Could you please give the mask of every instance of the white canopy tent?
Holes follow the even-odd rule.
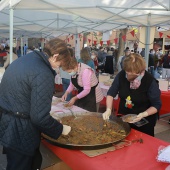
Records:
[[[61,1],[57,0],[22,0],[18,1],[14,0],[16,1],[11,9],[14,10],[13,21],[14,36],[19,37],[22,35],[30,37],[38,36],[43,37],[57,36],[67,34],[76,34],[84,32],[97,31],[105,32],[109,30],[124,28],[128,26],[138,27],[139,26],[144,26],[147,28],[146,35],[146,51],[146,56],[148,56],[148,49],[150,29],[151,26],[156,26],[161,27],[170,25],[170,0],[124,0],[120,1],[114,0],[88,0],[84,1],[72,0],[65,0]],[[3,6],[4,9],[0,12],[0,37],[9,37],[9,18],[9,13],[8,8],[12,6],[5,5],[7,7]],[[8,0],[0,0],[0,6],[1,8],[1,3]]]
[[[57,0],[19,0],[21,1],[13,6],[14,12],[14,36],[19,36],[20,32],[25,35],[32,37],[32,35],[37,34],[41,34],[41,36],[50,36],[54,34],[59,35],[63,33],[69,34],[67,33],[73,34],[80,33],[84,31],[100,31],[104,32],[108,30],[124,28],[128,26],[148,26],[148,15],[150,19],[149,26],[161,26],[170,24],[170,0],[130,0],[132,1],[124,0],[120,1],[114,0],[88,0],[84,1],[72,0],[65,0],[61,1]],[[9,11],[8,7],[0,12],[0,36],[4,37],[3,36],[4,29],[6,34],[9,29]],[[7,0],[1,0],[0,5],[1,7],[1,3]]]

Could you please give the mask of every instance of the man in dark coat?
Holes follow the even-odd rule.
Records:
[[[39,151],[40,140],[41,132],[55,139],[56,139],[62,134],[66,135],[71,131],[71,127],[63,125],[56,120],[51,117],[49,113],[51,109],[51,105],[54,89],[54,79],[55,73],[54,69],[62,65],[62,61],[69,61],[70,55],[64,42],[58,39],[50,40],[46,45],[43,52],[33,51],[35,52],[30,53],[23,57],[21,57],[13,62],[8,68],[5,72],[0,85],[0,141],[4,148],[4,150],[7,155],[7,170],[29,170],[40,169],[41,165],[41,155]],[[34,160],[37,160],[37,156],[39,157],[36,166]]]
[[[154,59],[152,54],[150,52],[149,57],[148,66],[148,70],[153,76],[154,78]]]
[[[114,74],[114,70],[113,63],[114,62],[113,59],[114,59],[113,56],[113,52],[112,51],[108,51],[105,61],[105,66],[104,67],[105,73]]]

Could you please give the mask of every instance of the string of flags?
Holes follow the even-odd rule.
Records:
[[[162,38],[164,34],[165,35],[166,35],[167,38],[170,38],[170,36],[165,34],[166,33],[159,32],[159,37]]]
[[[127,39],[125,38],[127,38],[127,34],[131,34],[134,38],[135,34],[135,29],[132,30],[125,35],[122,35],[122,39],[125,43]],[[74,39],[74,35],[72,35],[68,37],[65,39],[66,44],[67,43],[69,43],[69,41]],[[97,45],[98,40],[92,40],[89,38],[87,39],[90,45],[91,41],[94,45]],[[105,41],[99,40],[100,45],[102,46],[104,41],[105,42],[107,43],[107,45],[111,45],[110,44],[112,40],[109,40]],[[159,37],[162,38],[164,34],[165,35],[166,35],[167,38],[170,38],[170,35],[167,35],[161,32],[159,32]],[[78,35],[81,42],[81,39],[86,40],[86,37],[82,37],[84,36],[81,34]],[[115,44],[119,44],[118,43],[119,38],[114,38],[113,41]]]

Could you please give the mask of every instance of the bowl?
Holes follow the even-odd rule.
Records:
[[[126,115],[125,115],[121,117],[123,122],[128,122],[129,123],[133,121],[137,116],[136,114],[128,114]]]

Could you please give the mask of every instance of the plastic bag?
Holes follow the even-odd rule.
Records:
[[[170,145],[166,146],[168,147],[162,146],[161,145],[158,149],[158,153],[157,160],[160,162],[170,163]]]
[[[170,170],[170,165],[168,166],[167,166],[165,170]]]

